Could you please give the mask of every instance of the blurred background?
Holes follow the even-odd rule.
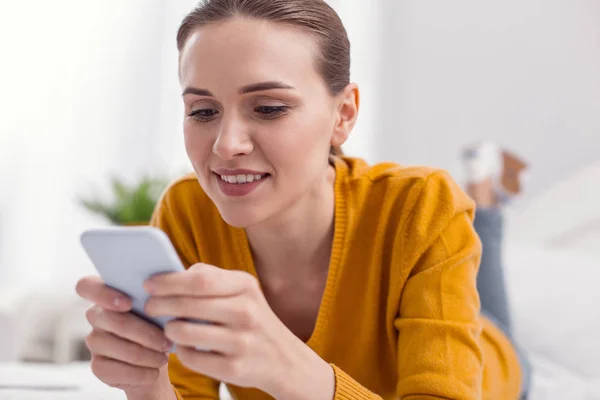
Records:
[[[600,0],[511,0],[497,1],[453,0],[329,0],[345,23],[352,45],[352,78],[362,90],[360,118],[344,152],[375,162],[391,160],[403,164],[424,164],[448,169],[457,181],[465,183],[460,153],[466,145],[489,139],[524,159],[531,167],[526,191],[508,208],[505,262],[517,337],[535,363],[537,399],[600,399],[600,233]],[[181,19],[197,2],[193,0],[20,1],[0,0],[0,340],[0,360],[66,363],[86,358],[81,339],[87,329],[83,316],[86,306],[75,298],[74,285],[80,277],[95,271],[79,244],[81,230],[111,222],[82,204],[82,199],[105,201],[119,195],[124,203],[129,195],[151,200],[156,184],[190,170],[183,146],[182,129],[183,110],[177,74],[176,32]],[[133,222],[141,216],[111,214],[115,222]]]

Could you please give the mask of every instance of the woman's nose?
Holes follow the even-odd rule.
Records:
[[[232,119],[232,120],[223,122],[222,128],[219,133],[213,146],[213,153],[215,154],[224,160],[229,160],[241,155],[248,155],[253,151],[254,145],[242,121]]]

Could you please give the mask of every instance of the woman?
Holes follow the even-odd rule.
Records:
[[[98,278],[87,277],[78,282],[77,293],[97,304],[86,314],[94,330],[86,340],[92,355],[92,371],[105,383],[123,389],[129,399],[217,399],[219,382],[226,382],[235,398],[246,399],[426,399],[518,399],[522,375],[516,353],[504,332],[481,316],[476,281],[481,245],[472,227],[474,204],[444,172],[426,168],[405,168],[390,163],[371,166],[360,160],[334,155],[353,129],[359,106],[359,89],[349,81],[349,43],[343,26],[335,12],[323,0],[206,0],[184,19],[177,36],[180,55],[180,75],[185,111],[184,134],[186,149],[195,172],[168,187],[151,222],[169,235],[188,271],[155,277],[145,284],[152,297],[145,306],[147,314],[178,316],[163,332],[128,313],[130,300],[104,286]],[[168,358],[164,355],[174,342],[177,351]],[[212,324],[191,323],[188,319],[205,320]]]

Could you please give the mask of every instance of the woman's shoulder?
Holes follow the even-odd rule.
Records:
[[[387,198],[391,198],[397,202],[411,201],[415,203],[451,204],[457,207],[458,212],[473,208],[474,204],[471,200],[446,170],[427,166],[407,166],[392,162],[385,162],[374,164],[369,164],[363,160],[358,158],[342,157],[341,161],[347,170],[347,180],[350,187],[364,189],[366,195],[381,196],[385,194]]]
[[[417,185],[421,184],[431,178],[438,179],[451,179],[446,171],[434,167],[414,165],[408,166],[393,162],[383,162],[370,164],[362,158],[344,157],[339,158],[339,164],[347,170],[347,178],[352,183],[359,183],[362,181],[369,181],[374,184],[394,186]]]
[[[438,235],[457,215],[466,214],[471,221],[474,216],[475,204],[450,175],[446,170],[423,166],[405,166],[394,163],[382,163],[371,165],[360,159],[343,158],[342,160],[347,169],[346,178],[347,184],[345,192],[346,202],[353,209],[357,222],[364,220],[390,231],[390,235],[401,233],[416,240],[426,242],[430,238]]]

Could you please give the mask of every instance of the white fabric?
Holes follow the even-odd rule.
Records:
[[[0,363],[0,400],[111,400],[125,400],[126,396],[121,390],[109,387],[97,379],[91,371],[89,363],[81,362],[61,366],[45,364],[5,363]],[[231,398],[223,384],[220,391],[220,399],[225,400],[230,400]],[[14,386],[20,386],[18,391]]]
[[[85,399],[93,400],[97,399],[116,400],[126,399],[122,391],[108,387],[96,379],[87,363],[77,363],[64,366],[48,365],[49,364],[0,363],[0,400],[42,399],[51,400],[57,399],[66,400]],[[8,389],[6,388],[18,386],[24,389]]]
[[[560,364],[537,354],[530,354],[530,361],[534,369],[531,396],[529,400],[558,400],[562,399],[577,400],[596,400],[600,399],[600,379],[597,377],[590,377],[576,373]]]
[[[599,275],[600,257],[573,252],[557,251],[511,242],[507,242],[505,264],[506,268],[508,291],[512,305],[514,326],[516,339],[527,351],[533,365],[533,399],[570,399],[587,400],[600,399],[600,292],[597,279],[590,278]]]
[[[573,252],[593,254],[600,256],[600,159],[579,169],[556,182],[534,198],[523,201],[518,198],[514,206],[507,210],[507,229],[506,236],[518,241],[535,243],[541,246]],[[600,275],[594,275],[589,278],[600,279]]]

